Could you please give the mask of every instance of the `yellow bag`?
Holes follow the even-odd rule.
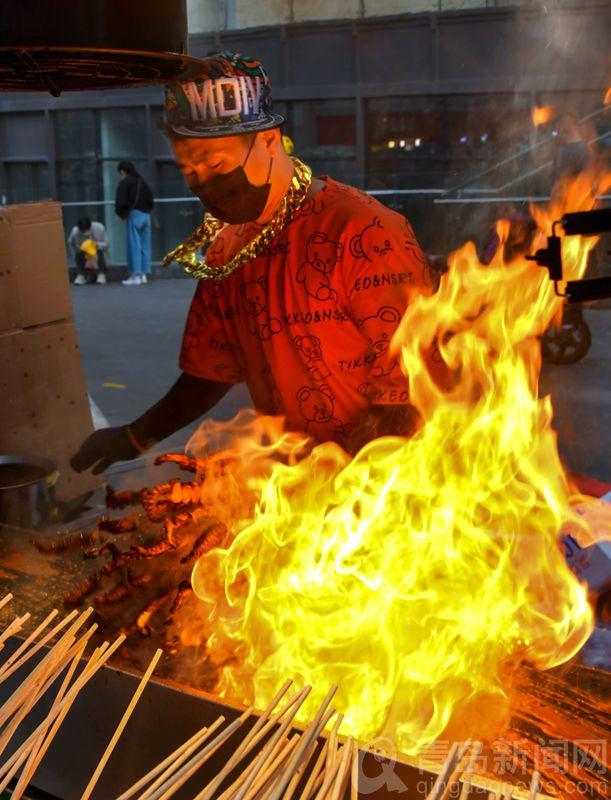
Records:
[[[97,242],[93,239],[89,238],[82,242],[80,248],[86,255],[91,257],[95,257],[97,253]]]

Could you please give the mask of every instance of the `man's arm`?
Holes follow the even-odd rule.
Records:
[[[104,226],[100,223],[97,223],[97,227],[94,229],[97,246],[98,250],[103,251],[107,250],[109,246],[109,242],[106,230]]]
[[[99,474],[118,461],[133,459],[156,444],[200,417],[213,407],[232,388],[230,384],[198,378],[183,372],[176,382],[164,397],[131,424],[112,428],[107,428],[96,431],[86,440],[71,460],[71,466],[79,473],[93,466],[93,474]]]

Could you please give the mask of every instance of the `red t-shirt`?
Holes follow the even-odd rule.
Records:
[[[266,254],[243,265],[222,282],[199,281],[187,320],[180,359],[180,370],[198,377],[230,383],[247,382],[255,408],[264,414],[285,415],[287,428],[305,431],[318,441],[343,441],[371,404],[404,404],[409,402],[408,384],[396,356],[389,356],[389,343],[405,309],[407,289],[431,290],[428,266],[407,220],[361,191],[323,177],[324,187],[300,209]],[[227,226],[218,236],[207,251],[207,262],[214,266],[223,264],[258,231],[256,224]]]

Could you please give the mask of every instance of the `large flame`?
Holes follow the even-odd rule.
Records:
[[[566,661],[578,651],[591,631],[592,617],[585,589],[567,568],[559,543],[560,529],[568,520],[583,525],[570,508],[572,491],[558,455],[550,397],[539,398],[540,337],[562,303],[545,271],[521,257],[506,265],[502,246],[489,266],[482,265],[471,242],[451,257],[449,270],[435,296],[413,298],[395,338],[415,404],[425,422],[413,438],[388,437],[372,441],[352,460],[334,443],[314,447],[303,457],[307,443],[296,434],[280,434],[265,417],[243,430],[223,457],[229,459],[233,494],[246,509],[231,547],[204,556],[194,568],[193,586],[203,605],[210,657],[223,665],[218,690],[221,695],[264,707],[287,676],[312,685],[323,694],[333,682],[339,684],[338,706],[346,713],[345,729],[364,739],[388,734],[404,752],[415,753],[442,734],[484,697],[486,709],[504,708],[507,669],[524,658],[544,669]],[[565,212],[593,208],[595,192],[590,180],[582,176],[545,209],[531,209],[540,229],[534,247],[543,245],[553,222]],[[563,239],[565,278],[581,277],[595,238]],[[421,354],[434,343],[456,379],[451,391],[441,391]],[[204,431],[189,446],[196,455],[217,446]],[[502,243],[508,233],[508,222],[498,226]]]

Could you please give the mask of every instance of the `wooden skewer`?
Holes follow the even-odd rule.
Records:
[[[502,798],[503,796],[503,800],[512,800],[513,796],[513,788],[514,788],[511,784],[507,783],[505,783]]]
[[[13,718],[0,738],[0,753],[3,752],[19,724],[31,709],[53,684],[70,661],[82,642],[86,643],[98,627],[95,623],[77,643],[73,644],[73,635],[68,638],[68,633],[57,643],[35,669],[28,680],[24,681],[10,699],[11,703],[3,718],[5,719],[14,714]]]
[[[540,789],[540,774],[536,769],[533,773],[530,786],[529,795],[529,800],[537,800],[537,796]]]
[[[315,799],[323,784],[325,776],[324,771],[321,771],[314,782],[312,787],[311,796]]]
[[[245,780],[245,776],[249,771],[253,771],[255,774],[255,779],[262,766],[264,758],[264,752],[260,751],[251,763],[250,762],[244,771],[220,796],[217,800],[227,800],[233,797]]]
[[[311,690],[311,686],[306,686],[298,693],[298,699],[281,724],[266,744],[262,751],[252,764],[245,770],[240,779],[241,785],[233,796],[226,792],[222,795],[223,800],[230,796],[234,797],[234,800],[242,800],[256,779],[259,769],[264,767],[278,742],[283,739],[288,728],[309,694]],[[200,800],[196,796],[195,800]]]
[[[46,737],[42,735],[34,742],[27,762],[16,786],[11,796],[15,800],[19,800],[30,782],[37,768],[45,754],[68,711],[67,707],[58,716]],[[61,701],[70,683],[87,644],[85,639],[79,646],[73,657],[71,664],[63,680],[54,702],[54,707]]]
[[[0,609],[1,609],[10,602],[13,598],[13,594],[9,592],[8,594],[3,597],[0,601]]]
[[[273,784],[277,778],[278,770],[290,755],[299,742],[300,736],[296,734],[288,740],[285,739],[280,741],[269,759],[267,767],[257,771],[257,776],[249,791],[245,796],[245,800],[253,800],[265,788],[265,784],[268,784],[267,789],[269,789],[269,783]],[[264,790],[263,794],[267,794]]]
[[[279,800],[285,789],[292,775],[299,765],[315,739],[317,739],[322,729],[320,724],[338,688],[337,685],[333,685],[327,695],[320,707],[315,717],[306,730],[290,762],[281,779],[270,796],[270,800]]]
[[[328,711],[320,722],[317,727],[317,733],[311,741],[310,749],[300,761],[295,769],[295,762],[287,766],[282,772],[282,776],[289,779],[289,785],[285,791],[283,796],[283,800],[288,800],[287,795],[288,789],[295,778],[299,779],[299,774],[301,770],[305,769],[311,757],[311,753],[315,751],[317,744],[318,737],[329,721],[336,713],[334,707]],[[268,783],[268,787],[263,792],[260,800],[268,800],[269,796],[275,791],[280,776],[276,776]],[[307,727],[303,735],[309,735]]]
[[[351,769],[351,779],[350,800],[358,800],[359,773],[360,769],[360,757],[358,744],[355,740],[353,747],[353,753]]]
[[[125,635],[121,634],[112,645],[108,646],[101,652],[103,648],[99,648],[92,656],[88,664],[79,676],[55,710],[51,710],[47,716],[37,727],[8,760],[0,768],[0,775],[4,774],[21,754],[24,749],[28,748],[40,733],[47,730],[64,707],[72,703],[85,684],[106,662],[121,645],[125,639]]]
[[[317,800],[323,800],[329,792],[334,782],[341,763],[341,759],[335,759],[331,771],[327,774],[323,773],[319,776],[319,780],[322,780],[322,785],[315,796]]]
[[[2,680],[3,673],[17,661],[22,654],[38,636],[42,630],[45,629],[58,613],[57,609],[53,609],[39,625],[4,663],[0,668],[0,680]]]
[[[64,648],[64,654],[57,661],[54,671],[47,680],[42,692],[43,693],[52,685],[73,657],[76,652],[80,650],[82,644],[86,646],[87,643],[99,627],[95,622],[81,637],[74,642],[68,642]],[[100,652],[104,652],[105,648]]]
[[[431,790],[425,800],[440,800],[441,795],[444,790],[448,778],[456,766],[459,750],[457,742],[452,747],[435,781]]]
[[[262,751],[246,769],[245,773],[235,780],[229,788],[225,790],[218,800],[228,800],[238,789],[245,778],[246,771],[253,770],[258,773],[261,767],[264,754]],[[275,723],[274,721],[280,717],[289,709],[293,706],[297,699],[301,699],[301,692],[298,692],[296,697],[292,698],[281,711],[274,715],[267,724],[254,739],[252,745],[248,750],[248,753],[257,741],[267,733],[266,729],[271,729]],[[327,722],[335,712],[334,708],[331,714],[329,712]],[[199,798],[194,799],[199,800]]]
[[[184,762],[188,756],[199,746],[212,731],[212,727],[208,727],[204,726],[163,760],[154,767],[147,773],[118,797],[117,800],[128,800],[137,792],[158,776],[170,765],[173,771]],[[218,720],[214,723],[218,728]]]
[[[478,757],[481,753],[483,745],[482,742],[477,742],[473,749],[468,763],[463,774],[462,781],[462,786],[459,800],[467,800],[471,787],[472,778],[475,772]]]
[[[344,715],[340,713],[329,735],[329,746],[327,750],[327,757],[325,767],[325,773],[327,773],[331,770],[334,761],[338,754],[337,743],[336,745],[339,728],[344,719]]]
[[[254,709],[249,708],[236,720],[219,733],[201,752],[194,756],[168,780],[163,784],[152,794],[145,794],[140,800],[165,800],[174,794],[208,759],[243,723],[252,713]]]
[[[453,768],[450,775],[446,778],[445,783],[440,795],[439,800],[448,800],[454,786],[462,774],[463,770],[461,764],[464,757],[471,745],[471,741],[467,741],[462,747],[459,746]]]
[[[0,754],[4,751],[20,723],[55,681],[69,659],[66,655],[66,651],[70,644],[71,640],[67,640],[60,643],[53,648],[30,675],[13,694],[2,718],[5,723],[12,716],[11,720],[0,737]]]
[[[175,761],[169,762],[161,769],[157,772],[157,778],[140,797],[140,800],[144,800],[152,795],[172,774],[176,772],[193,753],[214,733],[224,720],[224,717],[220,717],[208,727],[203,729],[192,738],[192,743],[179,754]],[[146,775],[147,779],[145,782],[151,780]],[[135,787],[131,787],[136,791]],[[131,789],[129,791],[133,793]]]
[[[292,680],[287,680],[283,686],[260,716],[249,733],[226,764],[215,777],[197,796],[197,800],[209,800],[225,778],[234,768],[248,753],[259,739],[257,735],[264,727],[266,722],[269,718],[271,713],[286,693],[292,684]],[[298,692],[295,699],[299,696]],[[269,728],[273,727],[274,722]],[[262,733],[261,737],[266,734]]]
[[[94,772],[81,797],[81,800],[88,800],[99,779],[99,778],[132,714],[134,709],[140,698],[162,654],[162,650],[158,649],[155,653],[137,688],[116,729]]]
[[[16,773],[24,760],[32,750],[41,740],[44,736],[47,730],[43,730],[39,736],[31,735],[23,745],[3,766],[3,771],[10,767],[4,779],[0,785],[0,791],[3,791],[7,786],[12,778]],[[65,717],[69,709],[71,704],[63,708],[57,719]],[[92,654],[91,661],[98,657],[100,648],[99,648]],[[54,736],[56,728],[53,725],[52,730]]]
[[[315,741],[312,745],[309,752],[299,768],[297,769],[288,786],[284,796],[283,800],[292,800],[293,795],[308,765],[310,764],[318,746],[318,741]]]
[[[234,782],[217,800],[230,800],[236,792],[245,779],[245,776],[248,771],[252,771],[257,775],[259,774],[266,754],[262,751],[247,768],[244,773],[237,778]],[[331,709],[326,715],[322,723],[323,728],[326,725],[335,712],[335,709]],[[289,703],[285,708],[290,707],[293,703]],[[325,741],[324,749],[328,743]],[[273,786],[269,786],[270,792]],[[288,800],[285,794],[284,800]]]
[[[67,616],[51,631],[41,640],[28,651],[16,662],[7,670],[2,672],[0,679],[0,683],[6,679],[17,670],[43,647],[73,619],[79,612],[75,609]]]
[[[298,800],[309,800],[310,795],[312,794],[317,780],[323,771],[324,766],[326,762],[326,757],[329,744],[329,739],[326,739],[315,765],[301,794]]]
[[[46,729],[43,729],[38,736],[36,730],[23,744],[3,766],[1,772],[9,769],[0,786],[0,791],[4,790],[14,775],[15,775],[24,759],[31,753],[33,748],[43,739],[46,733]],[[62,711],[58,718],[65,715],[69,709],[70,705],[61,710]],[[92,661],[96,658],[100,648],[92,654],[90,661]],[[57,702],[53,705],[52,710],[58,706]]]
[[[19,631],[31,616],[29,612],[26,612],[23,616],[15,618],[4,631],[0,636],[0,649],[2,649],[6,640],[15,633]]]
[[[55,663],[50,665],[30,694],[27,700],[27,707],[23,707],[11,724],[13,727],[8,739],[13,735],[15,728],[30,710],[32,706],[42,698],[64,670],[67,664],[69,664],[75,653],[83,651],[89,639],[98,627],[95,623],[75,644],[71,645],[69,641],[65,643]],[[3,739],[2,749],[4,749],[4,737]]]
[[[340,760],[340,766],[331,795],[331,800],[339,800],[340,796],[343,796],[350,773],[350,762],[353,755],[354,738],[350,736],[342,748],[342,756]]]
[[[22,682],[0,709],[0,727],[12,715],[22,702],[24,697],[28,696],[32,687],[36,685],[47,666],[60,656],[64,651],[66,643],[72,640],[74,634],[92,612],[92,608],[87,610],[80,615],[80,616],[64,633],[57,643],[53,646],[36,667]],[[15,669],[16,665],[12,668]]]

